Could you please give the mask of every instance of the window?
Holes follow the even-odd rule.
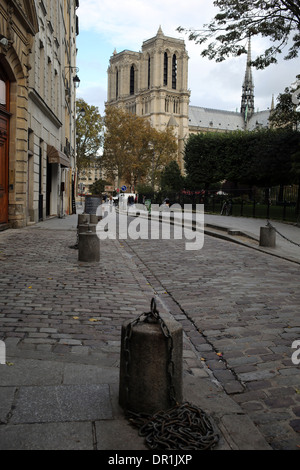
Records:
[[[0,105],[6,106],[6,83],[2,80],[0,78]]]
[[[116,99],[118,99],[118,95],[119,83],[119,73],[117,69],[116,74]]]
[[[134,95],[135,91],[135,72],[134,67],[132,64],[130,71],[130,95]]]
[[[149,56],[148,61],[148,89],[150,89],[150,85],[151,79],[150,80],[151,74],[151,60]]]
[[[166,86],[168,83],[168,56],[166,51],[164,54],[164,85]]]
[[[177,83],[177,59],[175,54],[173,55],[172,64],[172,89],[176,89]]]

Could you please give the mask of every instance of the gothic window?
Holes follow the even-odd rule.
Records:
[[[133,64],[130,69],[130,95],[134,95],[135,91],[135,72]]]
[[[119,73],[117,69],[116,72],[116,99],[118,99],[118,95],[119,83]]]
[[[164,54],[164,85],[166,86],[168,83],[168,55],[166,51]]]
[[[176,89],[177,83],[177,59],[175,54],[174,53],[172,60],[172,89]]]
[[[151,75],[151,60],[149,56],[148,61],[148,89],[150,89],[151,77],[150,79]]]

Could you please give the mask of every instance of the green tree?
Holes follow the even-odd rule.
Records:
[[[211,133],[199,134],[191,134],[186,143],[184,157],[185,167],[190,187],[196,189],[204,186],[205,190],[213,183],[218,182],[222,179],[223,173],[222,169],[223,161],[222,155],[221,134]]]
[[[95,195],[97,195],[103,193],[105,189],[105,186],[109,184],[108,182],[102,179],[97,179],[90,187],[90,192]]]
[[[297,153],[300,143],[300,133],[288,128],[281,129],[268,129],[251,132],[238,132],[216,134],[212,133],[192,135],[188,140],[185,151],[185,161],[188,180],[192,183],[192,187],[200,189],[202,185],[207,190],[212,184],[226,180],[238,184],[256,185],[262,187],[289,184],[297,182],[295,171],[297,160]],[[294,153],[294,166],[291,164]]]
[[[200,45],[210,41],[206,48],[202,51],[201,56],[221,62],[231,55],[238,56],[247,52],[244,41],[250,36],[268,37],[272,45],[253,61],[252,65],[260,69],[264,68],[277,61],[277,55],[281,53],[283,48],[289,47],[288,52],[284,59],[288,60],[298,57],[300,42],[300,6],[299,1],[287,0],[215,0],[214,5],[220,9],[209,24],[203,25],[202,29],[186,29],[180,26],[177,30],[188,32],[188,38]]]
[[[76,103],[76,114],[77,112],[76,127],[77,167],[79,173],[84,169],[89,167],[91,164],[96,162],[99,158],[99,153],[103,140],[103,120],[97,107],[88,105],[83,99],[78,99]]]
[[[273,126],[278,127],[289,127],[293,129],[298,130],[300,121],[300,113],[297,104],[293,98],[295,93],[297,92],[298,86],[294,87],[287,87],[283,93],[279,94],[277,101],[278,102],[275,109],[271,114],[270,118],[270,122]],[[298,75],[297,78],[300,78]]]
[[[177,192],[184,188],[184,178],[181,173],[179,166],[177,162],[173,160],[168,164],[162,172],[161,175],[161,186],[162,190],[168,191],[172,191]]]

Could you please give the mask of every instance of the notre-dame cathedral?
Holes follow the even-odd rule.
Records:
[[[190,133],[207,132],[225,132],[237,130],[252,130],[259,127],[268,127],[270,110],[255,113],[254,104],[254,88],[250,64],[251,58],[251,51],[250,40],[245,76],[242,88],[242,96],[240,112],[234,112],[207,108],[190,105],[190,92],[188,88],[188,56],[184,40],[168,37],[164,35],[160,26],[156,36],[143,42],[141,52],[126,50],[119,53],[115,51],[110,59],[108,71],[108,88],[107,105],[117,106],[141,116],[149,117],[151,125],[162,131],[168,126],[172,126],[178,142],[178,161],[183,171],[182,155],[184,148],[184,142]]]

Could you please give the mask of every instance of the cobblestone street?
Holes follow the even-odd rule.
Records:
[[[76,232],[72,230],[51,230],[33,227],[22,230],[10,230],[0,234],[1,289],[0,294],[0,334],[7,347],[8,360],[14,362],[14,357],[29,358],[55,358],[60,361],[72,357],[73,371],[76,366],[76,357],[91,367],[100,362],[106,366],[100,380],[105,382],[105,373],[110,374],[109,381],[117,385],[121,326],[125,320],[136,318],[140,313],[148,311],[153,293],[159,298],[160,304],[182,324],[184,331],[184,372],[190,394],[202,400],[205,407],[216,406],[220,397],[224,407],[228,397],[249,417],[273,449],[297,449],[300,444],[300,381],[299,366],[292,364],[292,342],[300,338],[299,301],[299,265],[232,243],[206,236],[203,249],[196,251],[185,251],[184,240],[145,240],[101,241],[100,263],[78,263],[78,251],[72,248],[76,240]],[[198,378],[208,379],[218,389],[200,390]],[[5,424],[10,405],[4,403],[0,409],[0,421]]]
[[[157,291],[178,306],[182,313],[182,325],[208,368],[231,396],[253,420],[274,449],[295,449],[300,446],[300,367],[293,364],[291,358],[294,351],[291,347],[293,342],[300,338],[300,327],[299,310],[300,302],[299,279],[299,266],[246,248],[206,236],[203,249],[199,251],[184,251],[184,240],[126,241],[126,250],[134,255],[134,259],[145,276]]]

